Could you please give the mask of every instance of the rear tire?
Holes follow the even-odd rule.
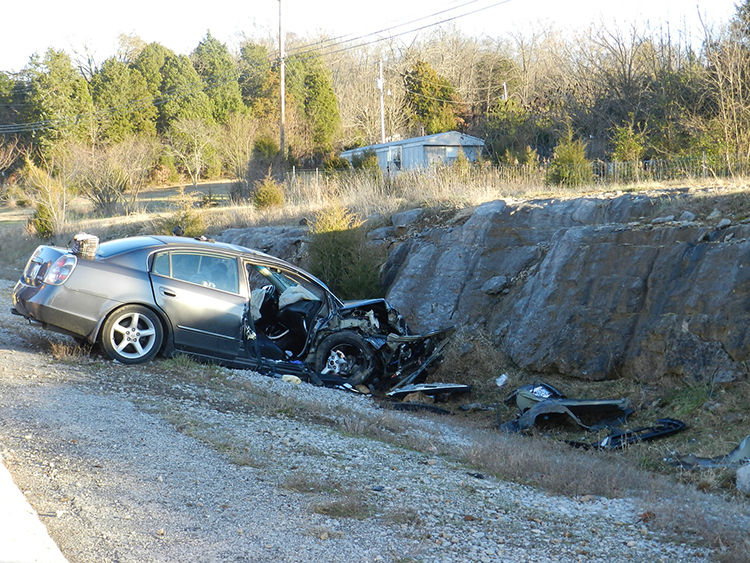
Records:
[[[102,330],[101,345],[106,355],[111,359],[116,360],[124,364],[136,364],[146,362],[154,358],[161,348],[163,341],[163,328],[157,315],[148,308],[137,305],[127,305],[115,311],[105,322]]]
[[[341,331],[329,335],[323,339],[317,349],[314,366],[318,373],[322,372],[326,365],[331,353],[341,352],[344,356],[345,362],[338,373],[348,384],[357,385],[366,383],[378,375],[379,363],[372,348],[359,333],[352,331]]]

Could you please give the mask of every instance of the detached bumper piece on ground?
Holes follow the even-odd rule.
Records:
[[[747,463],[750,463],[750,434],[739,443],[736,448],[726,455],[708,458],[706,457],[699,457],[693,454],[679,455],[673,458],[665,458],[666,462],[679,467],[687,469],[720,468],[737,468]]]
[[[659,419],[654,426],[642,427],[630,430],[623,430],[619,427],[626,424],[628,416],[634,412],[627,399],[569,399],[555,388],[545,383],[536,383],[518,388],[505,399],[506,404],[515,402],[521,412],[515,420],[499,424],[502,431],[509,432],[518,432],[545,425],[574,424],[587,430],[593,431],[609,428],[612,432],[603,439],[595,443],[567,442],[573,446],[586,449],[619,449],[638,442],[653,440],[671,435],[684,429],[686,425],[681,421],[669,418]]]

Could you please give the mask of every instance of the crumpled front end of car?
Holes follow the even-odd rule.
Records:
[[[437,364],[441,357],[441,353],[453,329],[442,329],[423,334],[411,334],[406,322],[396,309],[383,299],[370,300],[348,303],[328,322],[327,331],[354,329],[361,333],[368,344],[378,353],[382,372],[377,379],[377,385],[388,387],[422,381]]]

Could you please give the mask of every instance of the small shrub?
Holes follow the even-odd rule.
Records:
[[[612,131],[612,141],[613,143],[612,160],[623,162],[632,162],[642,160],[646,150],[645,137],[643,133],[635,130],[633,125],[622,125],[614,127]]]
[[[379,252],[366,245],[366,235],[362,222],[345,208],[336,205],[316,214],[311,227],[310,254],[310,271],[328,284],[332,290],[344,299],[353,299],[382,296],[383,290],[380,285],[378,272],[380,260]]]
[[[274,207],[279,207],[283,206],[285,200],[283,186],[268,174],[263,180],[255,183],[252,195],[253,203],[257,209],[266,209]]]
[[[30,229],[40,238],[51,238],[55,233],[55,222],[54,215],[50,207],[44,203],[39,203],[36,208],[29,222]]]
[[[161,155],[158,162],[151,171],[149,177],[152,184],[159,185],[165,185],[178,182],[180,178],[180,174],[177,170],[174,159],[171,155]]]
[[[324,170],[329,171],[334,171],[349,170],[351,167],[348,160],[344,158],[337,156],[329,156],[324,160],[323,165]]]
[[[185,237],[199,237],[205,233],[206,225],[203,214],[194,206],[192,198],[181,190],[176,209],[173,213],[157,222],[157,229],[160,234],[172,235],[176,227],[180,227]]]
[[[266,177],[270,176],[275,178],[280,177],[285,162],[275,141],[268,137],[260,137],[254,142],[251,160],[248,164],[245,177],[245,181],[248,186],[254,186],[258,182],[262,182]]]
[[[590,182],[594,179],[590,163],[585,157],[585,145],[582,141],[573,139],[572,132],[569,130],[566,138],[562,139],[555,148],[552,161],[548,169],[547,178],[548,183],[566,187],[576,187]]]
[[[375,171],[380,169],[378,158],[374,150],[368,150],[361,154],[357,154],[352,157],[352,167],[355,169],[370,170]]]

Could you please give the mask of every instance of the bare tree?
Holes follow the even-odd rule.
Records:
[[[32,202],[35,212],[30,224],[40,237],[49,237],[59,234],[64,230],[67,220],[68,203],[71,197],[70,181],[68,176],[69,170],[70,152],[65,144],[58,144],[54,150],[44,155],[39,155],[40,165],[34,162],[29,152],[24,153],[25,164],[23,178],[26,194]]]
[[[220,133],[219,149],[234,178],[239,179],[245,176],[248,164],[252,157],[254,141],[258,133],[258,122],[249,115],[242,113],[238,113],[230,116],[229,120]]]
[[[706,54],[709,70],[706,76],[706,86],[715,92],[717,112],[716,121],[721,131],[726,163],[731,167],[735,155],[750,158],[750,89],[747,84],[750,73],[750,52],[731,28],[718,35],[713,35],[707,31],[706,42]]]
[[[122,211],[129,214],[136,210],[138,195],[148,179],[148,175],[156,160],[159,152],[159,147],[156,141],[151,139],[134,137],[120,143],[103,148],[93,148],[81,145],[71,147],[72,156],[78,164],[73,179],[81,194],[92,202],[96,210],[104,214],[113,214]]]
[[[395,47],[391,44],[371,51],[343,51],[327,57],[327,62],[332,71],[332,84],[339,101],[339,109],[342,121],[342,141],[345,146],[381,143],[380,95],[377,84],[379,76],[379,62],[383,61],[384,83],[384,117],[386,138],[404,134],[407,126],[407,120],[403,110],[405,97],[402,77],[403,65]]]
[[[167,143],[170,151],[179,161],[192,180],[193,186],[197,186],[198,181],[202,172],[206,166],[208,151],[214,148],[216,135],[213,127],[198,119],[180,118],[172,127],[167,135]]]

